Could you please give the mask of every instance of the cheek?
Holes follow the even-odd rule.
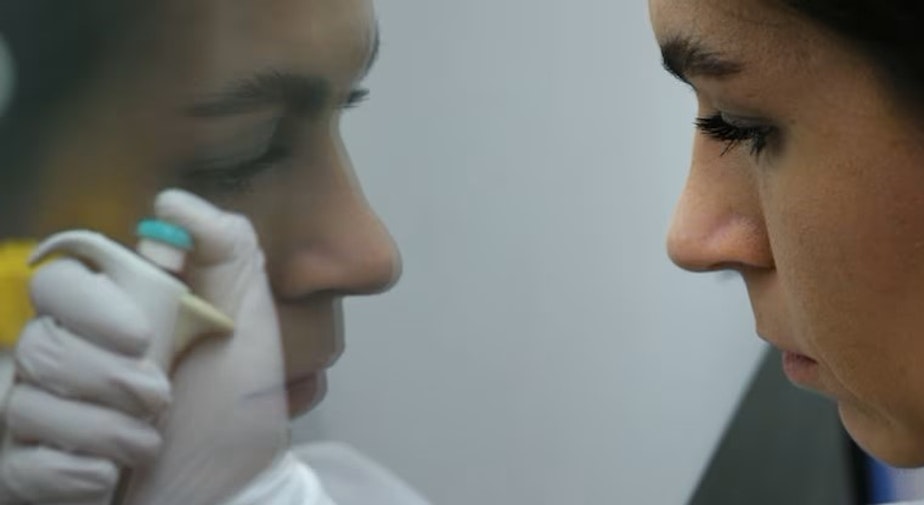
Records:
[[[794,336],[828,371],[830,392],[841,400],[865,405],[887,417],[923,414],[912,399],[924,397],[924,370],[916,357],[924,353],[924,203],[924,169],[881,153],[845,153],[841,159],[816,159],[780,170],[764,188],[766,219],[780,281],[787,300]]]
[[[36,232],[40,237],[57,230],[75,228],[92,228],[116,239],[133,243],[133,230],[138,220],[151,215],[153,199],[158,187],[158,169],[150,163],[146,153],[132,150],[104,149],[74,153],[65,148],[54,153],[42,170],[44,175],[39,184],[36,221]]]
[[[159,108],[152,111],[147,101],[135,100],[137,88],[127,87],[124,95],[112,95],[97,99],[89,99],[64,119],[53,137],[42,148],[44,157],[40,166],[36,205],[36,232],[39,236],[65,228],[89,227],[128,243],[134,243],[133,231],[138,220],[151,215],[153,200],[157,192],[172,182],[178,154],[187,150],[190,137],[185,130],[185,124],[174,117],[175,105],[164,105],[164,100],[150,99]]]
[[[288,166],[275,168],[259,176],[249,191],[233,196],[210,198],[219,206],[246,215],[254,225],[267,258],[268,266],[271,276],[284,264],[287,257],[299,248],[304,247],[318,240],[325,223],[333,217],[324,199],[335,192],[329,180],[331,171],[336,171],[337,167],[329,164],[313,155],[296,157]]]

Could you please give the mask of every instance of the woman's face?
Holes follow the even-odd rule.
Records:
[[[668,241],[669,254],[678,265],[693,271],[735,270],[745,279],[759,335],[785,353],[784,368],[793,382],[835,398],[847,430],[864,448],[896,465],[924,465],[924,239],[924,145],[919,127],[880,79],[868,59],[826,31],[766,0],[649,0],[652,23],[668,67],[691,85],[698,100],[701,129],[696,135],[688,181],[680,199]]]
[[[373,62],[379,40],[372,5],[366,0],[177,0],[155,10],[113,52],[84,93],[60,114],[41,165],[42,179],[33,210],[37,235],[75,226],[91,226],[131,244],[131,232],[138,218],[151,214],[154,195],[170,185],[191,190],[226,208],[246,214],[254,223],[264,248],[284,341],[290,412],[293,416],[308,410],[324,395],[324,372],[343,351],[341,298],[347,295],[375,293],[387,288],[398,278],[400,262],[392,240],[362,196],[340,137],[339,122],[344,109],[362,99],[361,81]]]

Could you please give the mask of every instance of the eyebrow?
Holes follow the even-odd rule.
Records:
[[[370,52],[370,55],[362,72],[360,80],[364,79],[371,71],[379,56],[381,45],[381,32],[377,25]]]
[[[329,81],[319,76],[269,70],[254,75],[234,83],[225,90],[204,99],[187,108],[188,115],[199,118],[210,118],[248,113],[275,106],[281,106],[295,113],[308,113],[324,105],[333,92],[333,87]],[[365,78],[371,70],[378,58],[381,42],[378,28],[376,29],[369,55],[359,79]]]
[[[266,71],[237,82],[227,89],[190,106],[186,112],[192,117],[207,118],[248,113],[272,106],[282,106],[292,111],[303,112],[324,103],[331,93],[331,84],[321,77],[274,71]]]
[[[666,70],[680,80],[689,84],[692,77],[705,77],[719,79],[731,77],[740,73],[744,70],[744,64],[734,60],[718,52],[710,50],[702,44],[690,38],[674,38],[661,46],[663,65]]]

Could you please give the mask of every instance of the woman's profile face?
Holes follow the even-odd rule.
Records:
[[[784,367],[793,382],[835,398],[847,430],[865,449],[895,465],[924,465],[924,248],[924,145],[916,119],[883,82],[870,60],[834,35],[768,0],[650,0],[651,21],[668,67],[694,89],[700,115],[688,180],[679,202],[668,240],[669,254],[678,265],[693,271],[735,270],[744,277],[760,337],[785,352]]]
[[[346,108],[358,104],[364,95],[361,82],[375,59],[379,38],[372,6],[367,0],[180,0],[167,2],[115,47],[87,88],[59,115],[39,166],[41,178],[33,212],[37,234],[75,226],[92,226],[132,244],[131,232],[137,219],[150,214],[154,194],[171,185],[191,190],[226,208],[246,214],[254,222],[264,248],[284,341],[290,413],[295,415],[306,411],[324,395],[324,372],[342,352],[341,297],[378,292],[395,282],[401,266],[391,238],[363,198],[340,137],[339,121]]]

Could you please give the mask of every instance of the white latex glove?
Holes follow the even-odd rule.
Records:
[[[192,291],[235,320],[235,332],[228,338],[208,340],[193,348],[180,362],[172,377],[173,403],[163,428],[164,446],[161,455],[151,468],[134,472],[125,505],[216,505],[241,491],[285,456],[289,441],[284,365],[277,316],[264,265],[264,257],[251,223],[244,216],[224,212],[194,195],[178,190],[168,190],[158,197],[155,204],[156,217],[186,228],[193,237],[195,248],[188,260],[187,281]]]
[[[161,413],[169,403],[170,387],[165,375],[156,366],[140,359],[148,345],[153,330],[133,299],[107,277],[89,270],[82,262],[61,258],[39,269],[30,285],[30,294],[38,316],[24,328],[15,352],[17,381],[6,399],[3,415],[7,438],[0,454],[0,504],[103,503],[117,483],[119,467],[134,467],[154,460],[162,440],[150,420]]]

